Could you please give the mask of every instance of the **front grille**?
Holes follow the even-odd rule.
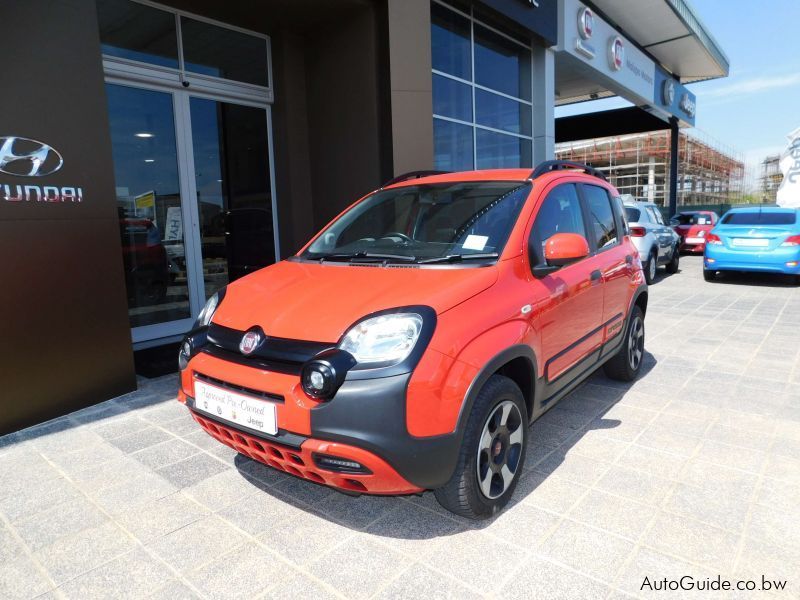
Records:
[[[203,352],[224,360],[260,369],[290,374],[299,375],[303,364],[319,353],[336,345],[335,343],[305,341],[265,336],[264,340],[251,355],[243,355],[239,350],[239,345],[245,332],[211,323],[209,327],[207,336],[208,344],[202,348]]]

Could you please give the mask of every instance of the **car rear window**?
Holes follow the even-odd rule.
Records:
[[[723,218],[722,223],[732,225],[791,225],[796,223],[796,212],[784,211],[786,212],[766,211],[748,211],[740,212],[730,213]]]
[[[625,206],[625,210],[626,218],[628,222],[640,222],[641,211],[637,208]]]

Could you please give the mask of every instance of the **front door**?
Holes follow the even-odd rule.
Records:
[[[555,394],[563,385],[559,379],[600,346],[602,341],[601,323],[603,303],[603,287],[601,279],[592,273],[597,268],[594,258],[590,256],[533,281],[533,297],[546,299],[532,311],[541,337],[541,359],[544,363],[544,376],[550,390]],[[575,233],[588,238],[584,214],[574,183],[559,184],[548,192],[537,213],[531,233],[533,253],[532,260],[538,264],[544,263],[544,243],[555,233]]]
[[[208,297],[227,283],[276,261],[277,253],[276,225],[271,180],[268,108],[195,95],[157,85],[144,87],[123,82],[106,84],[115,171],[117,204],[133,342],[147,344],[186,333]]]

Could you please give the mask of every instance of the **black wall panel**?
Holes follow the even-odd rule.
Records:
[[[21,177],[0,172],[0,434],[45,420],[135,389],[135,383],[116,205],[111,149],[94,1],[90,0],[30,0],[0,3],[0,20],[3,24],[3,46],[6,50],[0,72],[0,135],[35,139],[56,149],[63,158],[63,167],[52,174],[36,177]],[[81,187],[82,202],[12,201],[18,186]]]

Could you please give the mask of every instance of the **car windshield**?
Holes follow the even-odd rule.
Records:
[[[702,213],[682,213],[673,217],[674,224],[679,225],[712,225],[712,218],[710,215]]]
[[[498,258],[505,244],[531,188],[529,183],[492,181],[488,182],[465,182],[407,186],[378,191],[347,211],[317,237],[301,257],[314,260],[343,260],[433,263]]]
[[[796,223],[796,212],[792,211],[757,211],[736,212],[729,213],[723,219],[721,223],[731,225],[791,225]]]
[[[640,209],[633,207],[626,206],[625,209],[626,218],[628,222],[639,222],[641,217],[641,213]]]

